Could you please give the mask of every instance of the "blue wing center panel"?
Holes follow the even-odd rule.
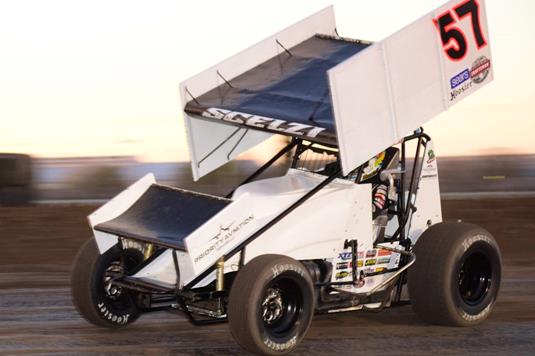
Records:
[[[234,112],[265,117],[286,122],[307,125],[324,129],[321,136],[329,135],[335,138],[335,132],[333,112],[327,74],[328,70],[369,46],[369,43],[355,40],[348,40],[326,36],[317,35],[285,51],[281,49],[281,54],[261,64],[187,103],[185,111],[191,114],[207,117],[204,113],[209,108],[217,108],[225,111]],[[262,129],[256,125],[255,129]],[[220,73],[223,78],[225,73]]]

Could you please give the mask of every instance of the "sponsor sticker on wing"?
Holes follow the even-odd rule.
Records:
[[[467,69],[466,69],[449,80],[451,81],[450,82],[451,89],[454,89],[471,78],[470,71]]]

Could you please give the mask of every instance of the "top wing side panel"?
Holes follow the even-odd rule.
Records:
[[[484,0],[453,0],[384,40],[373,45],[328,71],[338,140],[343,170],[346,174],[378,153],[397,142],[432,118],[473,93],[493,80],[491,53]]]

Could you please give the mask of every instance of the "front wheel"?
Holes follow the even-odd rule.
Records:
[[[228,305],[228,314],[230,331],[237,342],[248,351],[259,354],[278,355],[287,353],[294,349],[304,336],[310,325],[313,316],[314,306],[314,297],[313,282],[306,268],[299,262],[289,257],[278,255],[263,255],[253,259],[242,268],[237,275],[230,290]]]
[[[117,286],[112,283],[113,278],[127,273],[143,261],[143,255],[138,249],[121,249],[116,245],[101,255],[95,241],[92,237],[82,246],[74,260],[71,277],[71,292],[73,304],[81,315],[88,321],[98,326],[113,328],[121,327],[133,322],[139,317],[140,313],[134,300],[132,293]]]
[[[501,256],[498,245],[490,233],[476,225],[461,223],[441,223],[431,227],[422,234],[415,246],[414,251],[416,258],[415,265],[408,271],[408,285],[411,302],[416,313],[424,320],[430,323],[457,326],[474,326],[484,321],[490,314],[496,301],[501,279]]]

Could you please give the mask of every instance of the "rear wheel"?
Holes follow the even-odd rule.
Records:
[[[301,340],[310,326],[314,310],[314,293],[312,280],[306,268],[299,262],[286,256],[276,255],[264,255],[255,258],[241,269],[234,280],[229,296],[228,309],[229,327],[234,338],[242,347],[254,353],[275,355],[289,353]]]
[[[72,300],[79,313],[88,321],[98,326],[113,328],[121,327],[133,322],[139,317],[139,312],[134,299],[136,297],[129,291],[121,288],[112,283],[114,278],[126,274],[143,261],[143,255],[138,249],[121,249],[116,245],[101,255],[95,241],[92,237],[81,247],[73,263],[71,279],[71,290]]]
[[[459,326],[471,326],[479,324],[487,318],[492,310],[498,294],[501,278],[501,257],[498,245],[490,233],[476,225],[461,223],[441,223],[431,227],[422,234],[414,249],[417,259],[415,265],[408,272],[408,286],[412,304],[415,311],[422,319],[430,323]]]

